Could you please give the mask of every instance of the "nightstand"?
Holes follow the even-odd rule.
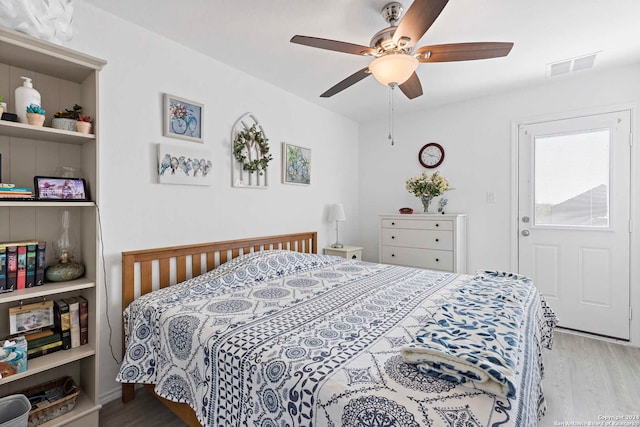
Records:
[[[349,246],[345,246],[342,248],[332,248],[330,247],[324,248],[324,255],[331,255],[343,257],[343,258],[353,260],[361,260],[362,254],[362,247]]]

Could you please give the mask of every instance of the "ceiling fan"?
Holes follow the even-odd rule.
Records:
[[[393,2],[384,6],[381,13],[390,26],[377,32],[372,38],[369,47],[345,42],[307,36],[295,35],[290,42],[323,49],[375,58],[369,65],[346,78],[323,93],[320,97],[331,97],[372,74],[383,85],[398,86],[410,100],[423,94],[422,86],[415,71],[420,63],[461,61],[494,58],[508,55],[514,43],[505,42],[489,42],[459,43],[424,46],[414,50],[415,45],[431,26],[447,4],[449,0],[414,0],[401,21],[399,20],[404,8],[401,3]]]

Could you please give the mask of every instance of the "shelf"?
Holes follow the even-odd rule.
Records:
[[[0,120],[0,138],[7,147],[2,156],[3,165],[11,172],[6,177],[22,186],[28,186],[31,178],[66,164],[83,169],[87,176],[87,182],[94,200],[85,201],[0,199],[1,232],[4,241],[36,236],[43,241],[53,241],[57,236],[52,226],[55,213],[66,208],[73,210],[82,229],[82,257],[88,271],[87,276],[73,281],[48,283],[43,285],[0,294],[0,311],[6,312],[11,306],[43,299],[54,300],[80,294],[88,300],[96,310],[90,310],[88,326],[92,343],[28,360],[27,371],[0,379],[0,394],[7,394],[47,380],[56,375],[71,374],[82,389],[72,411],[41,425],[48,427],[79,427],[99,425],[99,381],[100,325],[102,320],[98,309],[101,305],[100,291],[97,287],[102,281],[101,249],[99,245],[99,220],[97,212],[100,179],[99,170],[100,139],[96,125],[93,134],[89,134]],[[14,85],[16,76],[24,75],[35,78],[39,89],[51,108],[80,102],[99,124],[99,74],[106,61],[5,28],[0,28],[0,64],[8,71],[0,76],[0,83],[8,88]],[[8,315],[0,326],[8,331]]]
[[[76,144],[83,144],[95,141],[95,134],[85,134],[77,132],[51,128],[52,127],[40,127],[27,124],[8,121],[4,120],[0,120],[0,135],[36,140],[42,140],[54,142]]]
[[[21,68],[38,72],[51,76],[80,83],[95,71],[102,69],[106,62],[100,59],[79,53],[59,45],[31,37],[13,30],[5,28],[0,28],[0,63],[11,64]]]
[[[27,200],[14,200],[0,199],[0,207],[94,207],[95,203],[92,201],[49,201]]]
[[[42,297],[59,294],[60,293],[92,288],[95,288],[95,281],[85,278],[81,278],[72,281],[53,283],[45,283],[45,285],[11,291],[13,292],[0,293],[0,304]]]
[[[0,379],[0,385],[6,384],[15,381],[58,367],[62,365],[74,362],[78,360],[93,356],[95,355],[95,350],[89,343],[75,348],[67,350],[60,350],[51,354],[28,360],[27,365],[27,371],[9,376]]]

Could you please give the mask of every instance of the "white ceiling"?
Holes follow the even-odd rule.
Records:
[[[325,38],[367,45],[375,32],[388,26],[379,13],[388,0],[112,0],[85,0],[96,6],[324,107],[358,121],[387,116],[389,92],[371,76],[330,98],[319,98],[322,92],[368,64],[370,58],[317,49],[290,43],[290,38],[296,34]],[[640,62],[640,0],[450,0],[440,16],[416,46],[446,43],[493,41],[514,42],[514,47],[508,57],[478,61],[421,64],[417,72],[422,82],[424,95],[413,100],[407,100],[399,90],[395,94],[395,112],[399,114],[544,82],[547,63],[599,52],[594,69],[580,72],[585,73]],[[412,0],[404,0],[405,11]]]

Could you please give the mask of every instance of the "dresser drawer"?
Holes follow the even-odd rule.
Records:
[[[453,230],[453,221],[449,220],[440,220],[436,219],[422,220],[396,219],[382,219],[382,228],[409,229],[418,229],[441,230]]]
[[[453,250],[453,233],[449,231],[421,230],[399,229],[390,229],[382,228],[382,245],[397,246],[416,248],[447,250]]]
[[[453,271],[453,252],[449,251],[434,250],[402,247],[382,246],[382,263],[399,265],[447,271]]]

